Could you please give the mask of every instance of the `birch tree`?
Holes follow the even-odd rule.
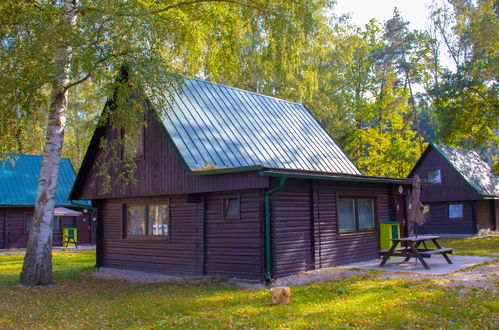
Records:
[[[1,142],[13,140],[20,122],[18,114],[28,113],[48,102],[46,133],[34,217],[20,281],[25,286],[52,284],[52,221],[67,114],[68,91],[90,79],[99,89],[99,93],[104,96],[111,94],[121,82],[115,78],[125,63],[131,78],[117,99],[128,101],[129,91],[140,89],[150,97],[171,84],[173,78],[165,72],[201,73],[203,59],[214,47],[224,50],[227,57],[239,49],[237,43],[254,24],[265,24],[275,30],[288,25],[287,17],[296,17],[305,21],[310,20],[310,2],[324,6],[329,1],[294,2],[275,0],[211,0],[171,1],[141,0],[18,0],[0,2],[0,90],[1,126],[7,130],[0,138]],[[133,132],[144,124],[142,114],[134,108],[125,107],[109,118],[111,127]],[[281,47],[292,47],[294,36],[290,35]],[[0,156],[4,157],[11,149],[7,147],[0,149]]]

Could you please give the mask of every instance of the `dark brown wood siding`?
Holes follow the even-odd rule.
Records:
[[[262,232],[263,197],[260,190],[252,190],[221,193],[212,193],[206,194],[205,219],[205,273],[209,275],[228,275],[236,277],[261,280],[263,272],[261,230]],[[223,210],[223,198],[236,197],[240,199],[240,217],[233,219],[224,219]]]
[[[424,158],[420,162],[414,173],[417,173],[421,179],[427,179],[429,170],[441,169],[441,179],[442,183],[436,184],[426,184],[422,186],[421,198],[422,202],[444,202],[451,201],[474,200],[480,199],[480,197],[449,163],[440,153],[432,148],[426,154]]]
[[[16,208],[6,208],[0,209],[0,217],[5,216],[5,220],[0,219],[1,222],[5,223],[4,231],[0,231],[0,235],[5,238],[4,248],[26,248],[28,240],[29,234],[25,229],[25,216],[34,212],[34,208],[18,207]],[[54,245],[61,245],[62,237],[62,228],[72,226],[74,225],[74,217],[63,217],[61,225],[61,232],[53,232],[53,239]]]
[[[308,270],[314,269],[313,244],[312,201],[312,180],[294,180],[288,179],[283,189],[272,196],[271,201],[272,237],[273,265],[274,277],[280,277],[285,276]]]
[[[281,277],[312,269],[324,268],[376,258],[379,247],[379,237],[378,224],[380,220],[389,220],[395,207],[393,195],[396,187],[387,184],[355,183],[347,183],[288,179],[284,189],[276,193],[272,198],[273,260],[274,276]],[[373,231],[348,235],[340,235],[338,231],[337,198],[344,196],[373,197],[376,202],[376,227]]]
[[[417,229],[418,233],[425,234],[472,234],[476,233],[474,202],[472,201],[459,201],[455,202],[447,202],[423,203],[430,206],[430,219],[422,226],[418,226]],[[455,204],[463,203],[463,219],[449,219],[448,212],[448,207],[450,203]]]
[[[6,213],[6,209],[4,208],[2,209],[0,209],[0,249],[4,249],[5,247],[6,232],[5,229],[5,222],[6,218],[5,217]]]
[[[123,205],[129,203],[145,203],[165,201],[168,196],[151,198],[115,199],[103,200],[100,204],[99,221],[98,251],[98,262],[99,266],[174,274],[202,275],[203,255],[202,245],[203,237],[203,203],[188,203],[185,196],[178,196],[170,197],[170,237],[136,238],[123,238]]]
[[[135,177],[138,183],[124,189],[115,172],[112,173],[111,194],[101,194],[101,178],[94,180],[94,176],[97,171],[95,164],[91,162],[81,169],[84,180],[75,185],[75,193],[72,199],[86,199],[91,200],[95,199],[110,198],[140,197],[192,193],[220,191],[262,188],[268,187],[268,177],[259,176],[255,171],[231,174],[211,175],[189,175],[182,166],[177,155],[159,123],[150,112],[147,121],[147,126],[144,130],[144,158],[136,161],[137,166]],[[100,151],[94,150],[88,150],[88,156],[97,159]],[[106,130],[106,138],[113,139],[114,133],[110,130]]]
[[[475,201],[476,217],[477,222],[478,230],[485,229],[494,230],[495,226],[495,219],[494,200],[482,200],[478,201]]]
[[[494,200],[494,210],[493,215],[495,226],[494,230],[499,230],[499,200]]]
[[[394,206],[390,204],[390,200],[394,203],[393,197],[390,197],[394,189],[389,189],[390,185],[380,184],[361,184],[357,183],[349,184],[343,183],[317,182],[314,187],[314,213],[315,239],[315,260],[316,268],[330,267],[344,264],[376,258],[379,247],[379,233],[377,229],[379,226],[379,221],[392,219],[390,213]],[[360,233],[349,235],[340,235],[338,229],[337,198],[349,196],[361,196],[375,199],[376,203],[376,230],[365,233]]]

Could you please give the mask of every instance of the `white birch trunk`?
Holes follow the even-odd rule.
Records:
[[[38,186],[34,215],[20,279],[21,285],[28,286],[52,284],[52,223],[59,173],[60,158],[63,145],[67,103],[67,91],[65,87],[69,84],[70,74],[70,66],[72,50],[70,44],[60,48],[55,56],[56,64],[61,68],[61,72],[56,82],[52,84],[51,99],[44,151]],[[80,0],[65,0],[64,8],[68,26],[74,26],[76,22],[76,11]]]

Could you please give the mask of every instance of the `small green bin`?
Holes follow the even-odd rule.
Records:
[[[64,227],[63,230],[63,240],[72,241],[77,241],[77,228],[75,227]]]
[[[391,248],[392,244],[392,239],[400,238],[400,222],[394,221],[381,221],[380,224],[380,241],[381,249],[383,250],[387,250]]]

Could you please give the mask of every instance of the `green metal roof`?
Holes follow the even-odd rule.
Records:
[[[257,166],[296,170],[314,171],[340,174],[361,175],[359,170],[340,148],[304,105],[202,80],[184,78],[185,83],[179,90],[173,91],[174,99],[168,99],[168,108],[160,112],[161,121],[184,162],[193,173],[205,169],[208,175],[213,170],[244,168],[251,166]]]
[[[11,154],[13,163],[9,160],[0,164],[0,206],[31,206],[35,204],[39,177],[42,160],[42,156],[37,155]],[[74,182],[76,175],[74,170],[68,158],[61,158],[57,193],[56,194],[56,206],[71,206],[75,205],[68,200],[70,191]],[[83,206],[89,205],[89,201],[74,201]]]
[[[454,148],[439,144],[431,144],[451,165],[480,195],[492,197],[499,196],[499,176],[494,171],[488,163],[486,163],[476,151],[458,148]]]

